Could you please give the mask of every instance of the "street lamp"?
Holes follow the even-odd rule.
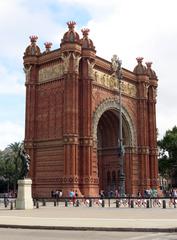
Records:
[[[118,82],[119,100],[119,126],[118,143],[118,154],[120,162],[120,170],[119,179],[120,195],[122,198],[125,194],[125,182],[124,165],[124,152],[122,128],[122,104],[121,87],[121,81],[123,77],[122,73],[122,69],[121,64],[122,66],[122,61],[116,56],[118,55],[113,55],[112,60],[111,58],[112,64],[112,68],[115,74],[116,78]]]

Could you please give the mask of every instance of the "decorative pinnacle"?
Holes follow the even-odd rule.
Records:
[[[74,21],[71,21],[67,22],[67,23],[69,30],[73,30],[76,24],[76,22]]]
[[[151,68],[152,62],[146,62],[146,64],[147,68]]]
[[[84,37],[87,37],[90,31],[88,28],[85,28],[80,31],[82,32]]]
[[[136,58],[137,62],[141,64],[144,58],[142,57],[138,57]]]
[[[31,41],[31,43],[35,43],[37,41],[38,37],[35,35],[33,35],[29,37]]]
[[[52,45],[52,43],[50,42],[45,42],[44,44],[46,48],[46,49],[50,49]]]

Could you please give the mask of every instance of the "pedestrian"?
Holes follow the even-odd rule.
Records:
[[[54,191],[52,189],[51,194],[51,198],[54,198]]]
[[[59,193],[59,197],[62,198],[63,194],[62,190],[60,190]]]
[[[58,203],[59,197],[59,190],[56,190],[55,193],[55,197]]]

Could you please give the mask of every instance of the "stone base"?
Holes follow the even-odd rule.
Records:
[[[16,202],[16,209],[33,209],[33,202],[32,198],[31,191],[32,180],[30,179],[24,179],[22,180],[18,180],[18,192]]]

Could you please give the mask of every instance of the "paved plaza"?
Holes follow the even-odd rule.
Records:
[[[46,206],[39,205],[41,206],[39,208],[35,208],[31,210],[11,210],[2,206],[0,208],[0,227],[23,228],[55,229],[70,230],[78,230],[111,231],[134,231],[151,232],[155,231],[160,232],[177,232],[177,208],[170,208],[166,209],[158,208],[135,208],[97,207],[82,207],[84,206],[76,207],[70,206],[66,207],[63,205],[55,206],[51,203]]]

